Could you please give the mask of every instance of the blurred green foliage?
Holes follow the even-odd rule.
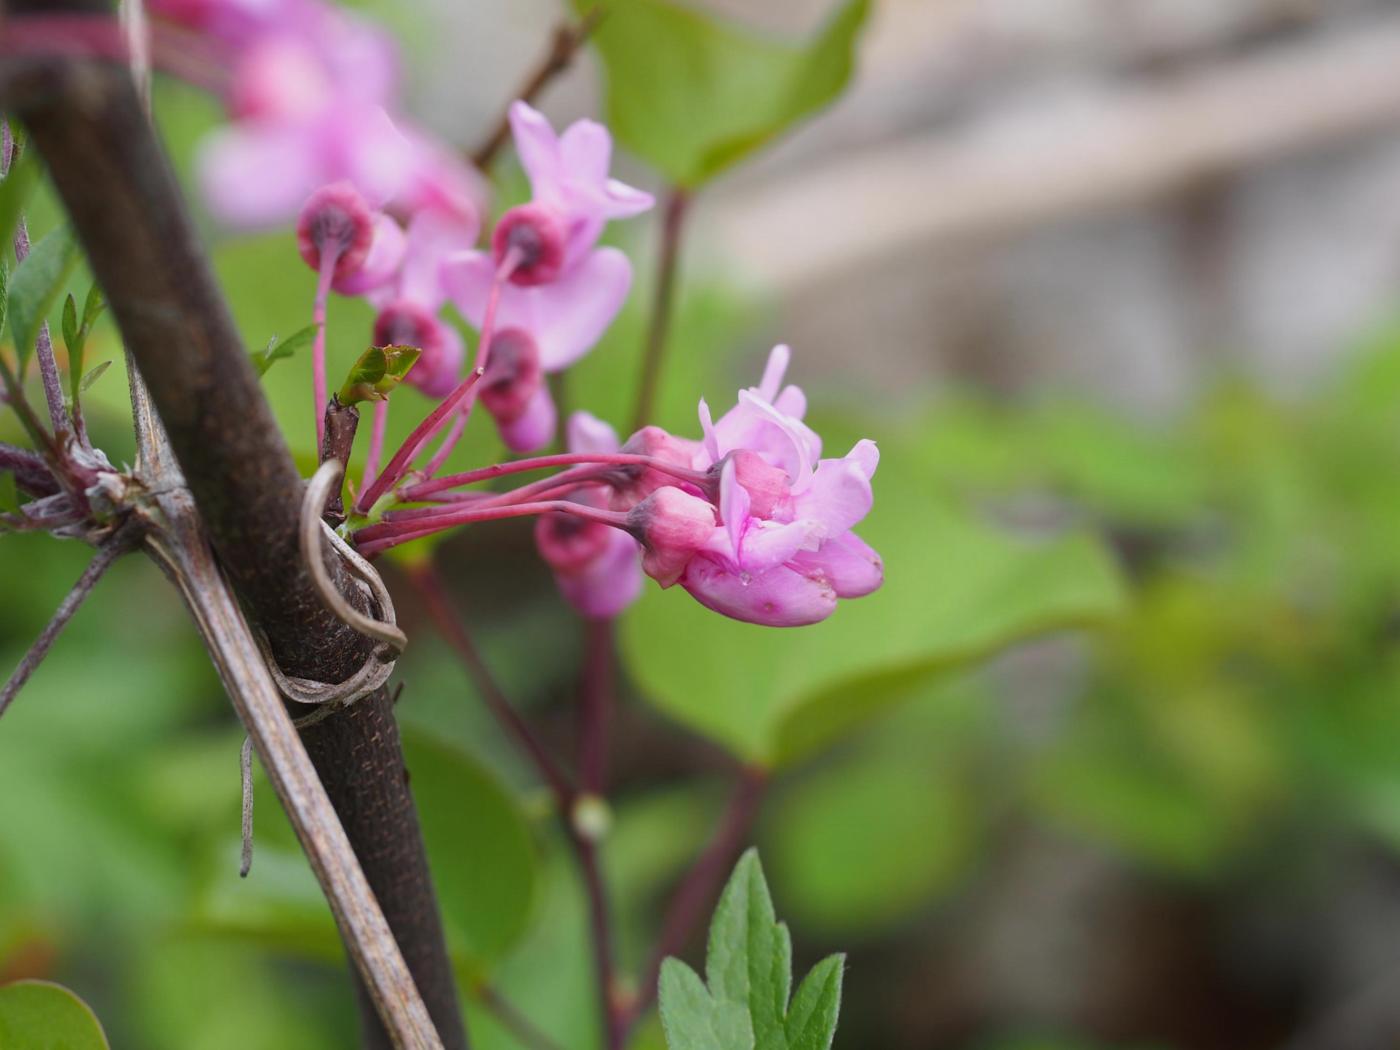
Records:
[[[914,391],[871,410],[796,365],[832,450],[872,434],[883,446],[875,512],[862,532],[886,557],[888,585],[819,628],[778,633],[722,621],[680,594],[651,591],[623,626],[628,715],[645,733],[623,760],[678,741],[685,774],[645,767],[626,781],[603,854],[618,916],[624,973],[644,966],[662,904],[716,819],[731,758],[780,769],[757,834],[795,928],[799,960],[844,943],[857,951],[913,944],[978,884],[1008,828],[1044,827],[1105,849],[1136,869],[1211,893],[1245,874],[1267,887],[1311,844],[1346,835],[1393,856],[1400,844],[1400,705],[1396,705],[1400,532],[1400,327],[1377,332],[1333,383],[1294,403],[1272,398],[1243,379],[1222,379],[1177,418],[1155,425],[1066,398],[1010,405],[965,391]],[[82,989],[120,1045],[167,1050],[350,1046],[355,1025],[334,928],[274,798],[259,780],[253,876],[238,880],[238,728],[173,593],[151,566],[130,559],[105,581],[0,726],[0,974],[51,973]],[[596,1028],[584,909],[574,870],[539,791],[424,622],[408,622],[415,642],[401,663],[410,768],[477,1047],[504,1050],[520,1043],[488,1006],[487,988],[504,995],[563,1048],[593,1050]],[[619,90],[656,69],[624,69],[615,52],[630,30],[620,4],[598,37],[613,80],[610,108],[621,138],[682,184],[703,180],[839,90],[864,4],[852,3],[808,49],[727,43],[726,29],[708,28],[666,92]],[[578,662],[578,634],[517,522],[450,539],[437,548],[490,662],[514,698],[545,725],[566,721]],[[757,374],[765,319],[748,294],[703,280],[685,289],[657,421],[692,435],[699,395],[718,405]],[[218,271],[250,349],[304,328],[316,281],[284,234],[231,240],[209,231]],[[0,664],[11,667],[83,565],[84,550],[43,537],[6,535],[0,545]],[[644,269],[628,307],[596,352],[569,373],[561,400],[619,423],[629,416],[648,292]],[[118,363],[88,397],[91,431],[116,462],[131,456],[120,349],[108,319],[95,325],[85,355]],[[303,467],[310,467],[314,432],[303,357],[269,370],[263,382]],[[181,168],[216,111],[192,91],[164,88],[156,109]],[[341,375],[363,352],[371,318],[362,302],[336,299],[330,308],[330,374]],[[995,1050],[1105,1050],[1102,1041],[1013,1036],[974,1043]],[[503,456],[490,427],[475,427],[451,460],[464,468]],[[426,404],[407,390],[395,396],[389,441],[403,438]],[[30,220],[37,232],[57,225],[53,201],[42,192]],[[703,98],[720,110],[698,136],[687,109]],[[875,1046],[859,1027],[843,1026],[837,1047]],[[652,0],[635,2],[650,18],[689,19]],[[639,1050],[662,1046],[654,1017],[638,1038]],[[879,998],[856,967],[847,994]],[[671,115],[663,137],[638,98]],[[20,440],[13,416],[0,413],[0,439]]]

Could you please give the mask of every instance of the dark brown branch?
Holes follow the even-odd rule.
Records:
[[[285,673],[331,683],[345,680],[368,656],[371,645],[324,609],[299,559],[297,524],[302,484],[199,244],[172,173],[147,121],[128,72],[114,63],[72,57],[10,59],[0,70],[4,107],[23,118],[76,228],[125,341],[149,383],[150,394],[222,563]],[[347,708],[306,733],[308,747],[447,1048],[467,1046],[456,992],[402,757],[383,693]],[[6,13],[105,10],[99,3],[9,0]],[[388,1037],[362,998],[370,1043],[388,1046]]]
[[[604,12],[602,6],[595,6],[578,21],[563,21],[554,28],[549,50],[537,67],[531,72],[512,99],[533,102],[548,83],[569,68],[577,52],[601,21]],[[510,136],[508,109],[500,117],[490,135],[472,154],[472,162],[482,170],[488,169]]]

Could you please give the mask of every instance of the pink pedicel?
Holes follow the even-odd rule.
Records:
[[[582,615],[592,618],[611,618],[617,616],[639,596],[642,582],[638,543],[627,532],[569,514],[548,514],[537,521],[534,535],[540,554],[553,571],[562,596]],[[579,453],[609,453],[618,451],[617,436],[609,425],[583,411],[572,414],[567,427],[569,451]],[[568,498],[594,506],[607,506],[607,490],[598,484],[576,488]]]

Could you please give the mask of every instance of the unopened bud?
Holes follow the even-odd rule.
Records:
[[[707,544],[716,525],[714,508],[708,502],[670,485],[658,489],[628,512],[628,528],[643,544],[643,567],[645,572],[664,587],[670,586],[680,578],[693,555]]]
[[[560,217],[554,210],[538,204],[530,203],[510,209],[502,216],[494,231],[492,241],[494,256],[498,266],[502,264],[510,252],[515,252],[516,264],[509,278],[514,284],[526,286],[544,284],[556,279],[565,260],[565,231]]]
[[[500,424],[512,423],[523,415],[543,380],[538,348],[534,339],[522,329],[510,328],[496,332],[491,343],[489,359],[479,387],[479,400]]]
[[[358,270],[365,262],[374,239],[374,216],[371,207],[349,181],[341,181],[321,187],[312,194],[303,206],[297,223],[297,244],[301,256],[313,270],[320,270],[323,253],[336,252],[334,277],[343,278]]]

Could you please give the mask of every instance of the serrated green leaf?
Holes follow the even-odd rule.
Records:
[[[705,982],[680,960],[667,959],[662,967],[659,992],[661,1016],[669,1050],[829,1050],[837,1025],[844,956],[831,956],[814,967],[789,1005],[791,982],[791,940],[786,926],[778,922],[756,850],[750,850],[741,858],[722,895],[712,921],[708,945]]]
[[[105,310],[107,306],[105,295],[99,285],[95,283],[90,286],[85,297],[82,320],[82,330],[85,334],[90,333],[96,321]]]
[[[833,100],[847,84],[853,68],[855,40],[869,12],[869,0],[852,0],[841,5],[814,39],[799,45],[767,39],[750,31],[665,0],[609,0],[606,15],[593,37],[607,70],[607,121],[620,142],[680,186],[694,189]],[[595,5],[597,0],[573,0],[581,14]]]
[[[10,273],[8,266],[0,261],[0,334],[3,334],[8,311],[8,288]]]
[[[80,352],[79,337],[76,302],[72,294],[68,293],[65,297],[62,315],[61,329],[66,348],[71,357],[75,351]]]
[[[365,401],[385,400],[406,376],[421,354],[419,347],[392,345],[384,347],[370,347],[360,357],[350,371],[337,396],[342,405],[350,405]]]
[[[27,257],[17,268],[9,283],[9,315],[21,372],[33,351],[36,338],[77,257],[77,245],[67,226],[55,229],[34,246]]]
[[[279,360],[290,358],[301,348],[310,344],[314,340],[318,326],[313,324],[300,329],[281,341],[272,338],[264,350],[254,352],[251,356],[259,375],[263,375]]]
[[[82,378],[80,386],[81,392],[86,392],[108,369],[112,363],[111,359],[100,363],[96,366]]]
[[[17,1050],[108,1050],[109,1045],[100,1023],[92,1011],[76,994],[60,985],[45,981],[23,980],[0,987],[0,1046]]]
[[[927,687],[933,680],[976,663],[1016,641],[1051,631],[1100,624],[1121,612],[1124,592],[1115,563],[1096,540],[1081,533],[1030,542],[974,517],[941,494],[921,463],[917,438],[890,432],[875,481],[875,509],[856,531],[879,552],[885,564],[885,585],[875,594],[843,604],[829,620],[813,626],[781,630],[734,622],[709,611],[678,590],[649,589],[623,620],[623,649],[646,698],[683,724],[722,744],[748,762],[769,766],[788,764],[814,752]],[[696,659],[698,652],[723,654],[716,659]]]

